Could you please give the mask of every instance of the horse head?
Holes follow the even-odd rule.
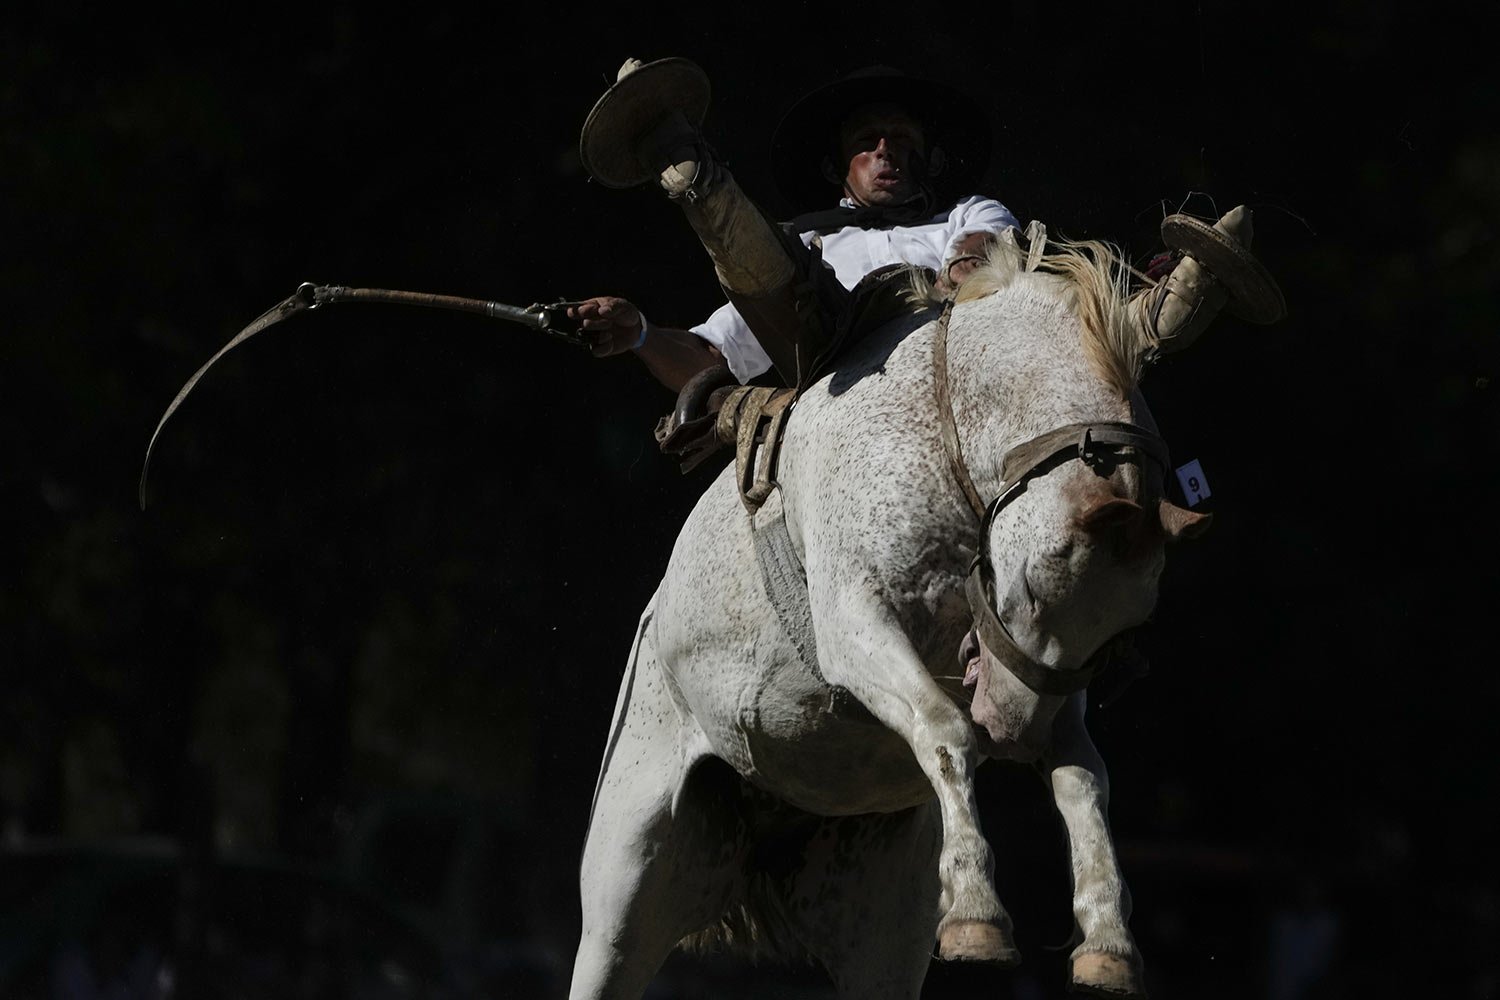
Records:
[[[991,488],[967,593],[977,622],[960,647],[966,685],[974,688],[971,717],[990,736],[995,754],[1033,760],[1045,748],[1053,717],[1067,695],[1087,685],[1112,639],[1146,620],[1155,605],[1167,542],[1201,535],[1210,518],[1173,505],[1165,496],[1168,455],[1136,385],[1143,359],[1152,345],[1133,335],[1116,254],[1101,244],[1070,245],[1044,258],[1035,273],[1021,268],[1019,255],[1001,244],[973,290],[961,295],[953,315],[954,399],[976,409],[954,419],[971,429],[974,480]]]

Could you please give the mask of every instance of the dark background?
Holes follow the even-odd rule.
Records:
[[[185,996],[562,996],[578,925],[576,872],[592,787],[634,622],[665,564],[677,527],[715,470],[681,477],[650,436],[671,398],[629,357],[598,362],[558,341],[467,316],[352,305],[288,321],[222,362],[170,424],[156,452],[146,513],[134,499],[146,439],[179,386],[230,335],[305,280],[529,302],[610,293],[632,297],[659,323],[694,323],[721,301],[710,267],[678,214],[651,190],[613,192],[589,183],[575,155],[578,126],[625,56],[685,55],[704,66],[716,87],[706,129],[745,187],[780,214],[763,153],[780,111],[812,86],[877,61],[966,86],[993,111],[999,138],[985,190],[1061,236],[1111,239],[1143,263],[1168,211],[1211,217],[1242,201],[1256,210],[1257,250],[1285,289],[1291,318],[1267,329],[1221,318],[1196,349],[1153,368],[1144,387],[1177,459],[1203,461],[1217,522],[1204,540],[1173,552],[1146,645],[1153,671],[1090,723],[1112,769],[1112,815],[1156,997],[1496,996],[1500,900],[1493,871],[1496,545],[1496,231],[1500,170],[1495,83],[1480,27],[1450,9],[1379,2],[1278,9],[1219,2],[1057,7],[1018,2],[956,8],[666,6],[597,15],[557,4],[456,14],[413,6],[392,17],[355,9],[15,14],[0,35],[0,259],[3,263],[0,663],[0,828],[5,839],[0,996],[83,996],[134,976]],[[1071,920],[1061,829],[1033,775],[992,764],[981,772],[985,819],[1027,963],[1015,974],[934,968],[924,995],[1058,996]],[[822,996],[816,975],[674,958],[659,996]]]

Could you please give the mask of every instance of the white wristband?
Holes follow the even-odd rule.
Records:
[[[634,351],[639,349],[645,344],[650,326],[649,322],[644,315],[640,315],[641,327],[641,331],[637,340],[630,349]]]

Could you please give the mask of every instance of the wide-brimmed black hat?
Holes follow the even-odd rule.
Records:
[[[923,125],[929,149],[942,150],[941,165],[929,179],[938,193],[953,197],[971,193],[988,164],[993,138],[989,116],[977,101],[956,87],[909,75],[889,66],[872,66],[855,71],[804,96],[785,115],[773,134],[771,149],[773,176],[781,194],[800,210],[828,204],[832,188],[823,171],[824,160],[831,155],[837,160],[838,129],[850,113],[866,104],[895,104]]]

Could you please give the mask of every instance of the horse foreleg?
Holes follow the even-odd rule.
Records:
[[[634,1000],[641,997],[653,976],[682,937],[702,927],[721,914],[732,882],[731,863],[738,839],[738,820],[729,813],[711,780],[699,780],[704,759],[691,734],[679,720],[647,637],[640,645],[625,678],[593,808],[581,866],[582,933],[573,971],[569,1000]]]
[[[1110,997],[1144,997],[1141,956],[1126,924],[1130,910],[1130,895],[1120,871],[1107,820],[1109,786],[1106,768],[1084,723],[1085,694],[1074,695],[1054,720],[1053,744],[1046,760],[1055,803],[1065,823],[1069,843],[1073,888],[1073,912],[1084,939],[1071,954],[1073,988]]]
[[[820,650],[829,650],[823,662],[828,682],[846,687],[877,719],[905,739],[934,790],[942,819],[943,839],[939,863],[940,892],[938,937],[939,955],[946,960],[988,961],[1011,966],[1019,961],[1008,916],[993,887],[993,853],[980,831],[973,776],[980,759],[976,738],[965,712],[936,684],[888,607],[842,602],[838,614],[818,636]]]

